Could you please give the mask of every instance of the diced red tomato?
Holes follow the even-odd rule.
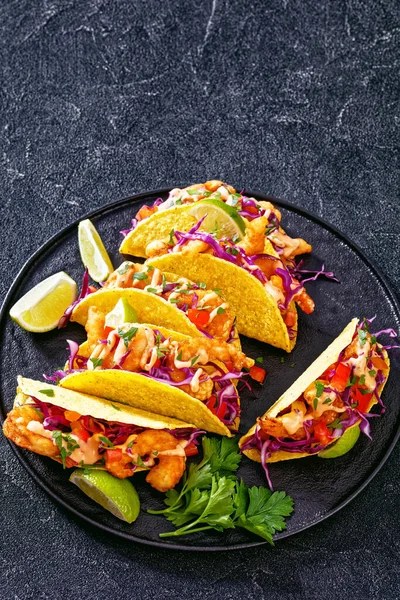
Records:
[[[159,358],[157,358],[153,366],[155,368],[159,368],[161,364],[161,359]]]
[[[290,311],[288,311],[285,316],[284,319],[285,323],[287,326],[288,327],[293,327],[295,324],[296,319],[296,315],[294,312]]]
[[[90,432],[84,429],[73,429],[73,434],[85,442],[89,441],[88,440],[91,436]]]
[[[232,371],[234,368],[233,361],[229,360],[228,361],[224,361],[224,363],[226,367],[229,370],[227,371]]]
[[[361,412],[368,412],[369,407],[372,396],[372,393],[365,394],[361,393],[360,389],[364,389],[358,387],[353,391],[351,395],[353,400],[357,402],[357,406],[356,408]]]
[[[192,442],[185,447],[185,452],[186,456],[193,456],[198,454],[198,449],[194,442]]]
[[[149,217],[150,216],[155,212],[159,209],[158,208],[145,205],[141,207],[136,216],[136,219],[139,221]]]
[[[88,289],[89,293],[93,293],[98,291],[98,288],[94,286],[90,285],[89,284]]]
[[[316,439],[322,444],[328,444],[330,440],[330,434],[329,430],[327,426],[324,422],[320,421],[314,428],[314,434]]]
[[[336,371],[332,378],[330,382],[331,387],[335,389],[340,392],[342,392],[345,390],[351,371],[351,367],[340,362],[336,368]]]
[[[203,327],[209,322],[210,314],[207,310],[188,309],[187,315],[190,321],[198,327]]]
[[[227,408],[227,404],[223,401],[221,402],[219,406],[218,405],[218,401],[215,395],[212,395],[207,402],[206,405],[212,413],[216,415],[219,419],[221,419],[225,416]]]
[[[250,369],[249,371],[250,377],[261,384],[264,382],[266,375],[266,371],[260,367],[256,366],[258,365],[253,365]]]
[[[252,206],[246,206],[245,208],[246,212],[248,212],[252,214],[258,215],[259,214],[259,210],[258,207]]]
[[[104,329],[104,337],[107,338],[109,334],[113,331],[113,328],[111,327],[105,326]]]
[[[122,449],[120,448],[111,448],[113,449],[108,449],[106,450],[107,456],[107,462],[117,462],[121,460],[122,458]]]
[[[385,371],[388,370],[388,366],[387,365],[383,359],[379,357],[373,357],[371,360],[372,363],[377,370]]]

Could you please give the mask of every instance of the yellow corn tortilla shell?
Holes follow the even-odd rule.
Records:
[[[154,380],[137,373],[127,371],[110,369],[110,370],[87,371],[70,374],[60,381],[60,387],[84,393],[92,393],[106,398],[111,401],[131,406],[135,408],[178,419],[186,420],[201,429],[214,433],[230,437],[233,435],[229,430],[201,401],[194,398],[180,389]]]
[[[265,412],[262,418],[268,417],[272,418],[276,418],[280,412],[292,405],[303,393],[309,386],[321,376],[330,365],[336,361],[341,351],[345,349],[351,342],[359,320],[355,317],[345,328],[341,333],[328,347],[306,370],[270,408]],[[307,453],[291,453],[284,450],[278,450],[272,454],[271,458],[267,458],[266,462],[269,463],[306,457],[314,455]],[[242,451],[247,457],[254,461],[261,462],[260,450],[253,448]],[[239,441],[240,449],[250,438],[254,434],[257,424],[255,424]],[[368,413],[377,401],[374,395],[371,399],[367,412]],[[383,352],[384,359],[390,370],[390,361],[386,351]],[[386,381],[377,388],[380,395],[386,382]],[[359,424],[361,420],[352,425],[349,429]],[[328,445],[334,444],[336,440],[332,440]]]
[[[139,222],[136,228],[125,237],[119,249],[120,253],[146,258],[146,246],[153,241],[168,238],[172,229],[179,231],[187,231],[196,224],[197,219],[189,214],[188,210],[193,206],[191,205],[183,205],[160,211],[158,211],[149,217]]]
[[[88,318],[88,311],[91,306],[95,306],[101,310],[106,314],[112,311],[119,299],[124,297],[135,310],[140,323],[151,323],[159,328],[163,326],[170,330],[180,332],[191,337],[204,337],[198,329],[189,319],[184,312],[163,298],[151,293],[135,288],[104,288],[94,293],[90,294],[78,303],[74,309],[71,316],[71,320],[85,326]],[[231,343],[240,350],[241,346],[238,334],[234,334],[236,339]]]
[[[160,270],[174,272],[189,279],[204,281],[209,289],[219,288],[222,296],[229,304],[231,309],[237,316],[237,328],[240,333],[247,336],[267,343],[290,352],[296,344],[296,338],[291,340],[276,302],[263,286],[261,282],[241,268],[233,264],[208,254],[198,254],[194,257],[181,253],[172,253],[150,259],[145,263],[152,265]],[[293,301],[289,308],[296,313],[296,322],[294,328],[297,329],[297,313]]]
[[[36,381],[18,376],[18,387],[14,406],[25,404],[28,398],[33,397],[47,403],[53,404],[66,410],[74,410],[83,416],[87,415],[92,417],[146,428],[159,429],[170,429],[194,427],[193,424],[147,411],[114,402],[89,394],[85,394],[58,386],[50,385],[46,382]],[[50,396],[42,392],[42,390],[52,390],[54,395]]]

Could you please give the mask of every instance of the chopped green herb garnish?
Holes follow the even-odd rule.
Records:
[[[215,293],[220,296],[221,296],[221,289],[219,288],[213,288],[214,293]]]
[[[367,330],[359,328],[358,331],[358,339],[360,347],[363,347],[365,344],[367,340],[367,336],[368,334]]]
[[[264,357],[258,357],[254,360],[256,360],[256,362],[262,364],[264,359],[262,358]]]
[[[99,358],[90,358],[90,360],[92,363],[94,369],[101,366],[103,363],[103,359]]]
[[[237,256],[239,254],[239,250],[234,247],[228,247],[226,250],[227,253],[233,256]]]
[[[99,439],[103,444],[104,445],[108,447],[113,448],[114,446],[110,439],[107,437],[103,435],[99,435]]]
[[[148,273],[141,271],[134,273],[132,279],[137,280],[143,280],[148,279]]]
[[[157,347],[156,351],[157,357],[161,359],[164,358],[168,351],[168,349],[166,348],[161,348]]]
[[[363,395],[373,394],[373,390],[365,389],[363,389],[359,388],[359,392]]]
[[[115,410],[119,411],[122,409],[116,405],[112,403],[111,404],[111,405]]]
[[[117,268],[117,273],[122,274],[124,274],[129,270],[132,265],[133,264],[128,261],[127,261],[122,264],[122,265],[118,270]]]
[[[125,348],[128,348],[129,343],[137,333],[138,329],[137,327],[132,327],[127,331],[125,332],[122,328],[118,328],[117,332],[118,332],[119,337],[124,341]]]
[[[133,448],[131,447],[136,443],[136,439],[134,439],[129,442],[127,447],[129,448]]]
[[[176,206],[182,205],[182,200],[183,199],[179,198],[175,201],[175,205],[178,205]]]
[[[137,466],[144,468],[146,468],[146,466],[143,461],[141,457],[139,455],[137,458]]]
[[[159,294],[159,290],[155,288],[148,286],[147,285],[146,290],[147,292],[155,294]]]
[[[42,389],[44,390],[39,390],[39,392],[44,394],[49,397],[54,397],[54,390],[52,389]]]
[[[316,392],[316,397],[319,398],[322,394],[324,391],[325,386],[324,385],[322,382],[318,381],[315,382]]]
[[[199,357],[199,355],[195,356],[195,357],[191,359],[191,366],[195,366],[193,365],[198,361]]]
[[[160,453],[156,450],[155,449],[152,453],[154,457],[155,455],[155,457],[159,455],[157,454]]]
[[[173,304],[177,304],[179,301],[179,299],[175,298],[171,298],[167,301],[169,301],[169,303]]]
[[[292,369],[295,365],[295,364],[294,362],[289,365]]]
[[[66,460],[72,453],[76,449],[80,447],[76,440],[72,438],[70,434],[64,434],[59,430],[52,431],[52,436],[60,452],[60,456],[64,470],[66,467]],[[64,445],[64,444],[66,444],[66,449]]]
[[[238,235],[239,234],[235,234],[232,239],[232,242],[236,244],[237,243],[238,243],[240,239]]]
[[[175,231],[174,229],[171,229],[169,236],[169,243],[170,245],[174,245],[175,243],[174,237]]]
[[[354,385],[355,385],[356,381],[357,381],[357,377],[356,376],[352,376],[354,377],[349,378],[348,383],[347,381],[346,387],[350,387]]]
[[[276,229],[277,231],[277,226],[274,222],[273,224],[268,225],[265,230],[264,234],[267,236],[274,232]]]
[[[205,282],[198,282],[198,284],[197,284],[200,289],[206,289],[207,285]]]
[[[360,385],[364,385],[365,383],[365,374],[361,375],[359,379],[359,383]]]
[[[324,400],[323,404],[329,404],[333,402],[334,401],[330,398],[328,398]]]
[[[163,291],[165,290],[167,283],[166,278],[164,274],[162,274],[162,287]]]
[[[337,418],[330,424],[326,426],[330,429],[343,428],[343,424],[339,421],[341,420]]]
[[[179,362],[180,361],[182,360],[182,352],[180,351],[176,358]]]
[[[217,310],[217,314],[224,314],[226,312],[224,308],[220,307]]]
[[[313,406],[314,410],[316,410],[318,406],[318,399],[316,396],[313,401]]]
[[[376,370],[371,370],[370,369],[369,374],[371,377],[375,377],[376,375]]]

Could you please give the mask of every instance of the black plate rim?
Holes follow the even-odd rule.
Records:
[[[53,492],[25,460],[24,451],[7,440],[12,450],[22,465],[40,487],[54,500],[80,519],[101,530],[126,540],[158,548],[187,551],[205,551],[209,552],[238,550],[268,544],[264,541],[243,543],[232,546],[187,546],[152,540],[146,540],[114,529],[98,522],[68,504],[64,499]],[[175,185],[134,194],[105,205],[87,213],[70,224],[61,229],[39,247],[23,265],[16,276],[5,297],[0,310],[0,326],[2,330],[4,321],[8,316],[8,305],[26,270],[30,268],[53,244],[76,228],[80,221],[106,215],[115,209],[128,204],[134,204],[150,196],[162,195],[181,185]],[[246,194],[271,202],[298,214],[322,226],[344,242],[349,248],[355,252],[372,271],[385,290],[400,317],[400,301],[386,278],[359,246],[338,229],[322,218],[307,210],[296,206],[291,203],[257,191],[246,190]],[[338,512],[358,496],[373,479],[388,459],[394,448],[400,436],[400,423],[388,448],[378,464],[363,482],[342,502],[337,506],[311,523],[307,524],[293,532],[285,531],[274,536],[274,540],[284,539],[300,533],[326,520]],[[0,397],[0,422],[3,423],[5,418],[5,408]]]

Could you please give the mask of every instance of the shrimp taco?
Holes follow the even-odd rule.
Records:
[[[314,309],[314,303],[299,280],[295,264],[283,255],[279,255],[272,247],[266,252],[265,232],[266,228],[266,217],[261,216],[248,224],[244,238],[240,241],[226,238],[217,239],[215,234],[206,233],[199,230],[204,217],[187,233],[178,231],[174,232],[171,243],[164,254],[148,259],[147,264],[155,268],[162,269],[190,278],[194,277],[201,278],[210,289],[218,289],[237,317],[237,327],[239,332],[249,337],[254,338],[290,352],[295,345],[297,336],[297,317],[296,304],[309,315]],[[314,279],[320,274],[333,277],[322,270],[308,279]]]
[[[186,456],[197,454],[197,436],[202,433],[192,425],[173,418],[168,418],[127,406],[114,404],[107,400],[18,376],[18,387],[13,409],[8,414],[3,426],[4,435],[18,446],[62,463],[64,468],[91,466],[102,468],[119,478],[129,477],[141,471],[147,471],[146,481],[153,487],[163,492],[173,488],[179,481],[185,470]]]
[[[364,319],[361,323],[354,318],[338,337],[331,344],[272,406],[240,440],[239,445],[242,451],[251,459],[262,463],[268,477],[267,463],[315,455],[334,443],[349,429],[359,425],[361,431],[369,437],[369,424],[368,419],[371,408],[378,403],[383,414],[385,410],[380,396],[389,374],[390,364],[386,349],[377,342],[377,334],[371,334],[368,329],[370,321]]]
[[[221,340],[202,337],[193,338],[159,327],[135,323],[125,323],[114,329],[105,327],[105,313],[93,305],[89,308],[86,326],[88,341],[79,348],[77,344],[71,346],[72,350],[67,371],[55,373],[62,387],[96,395],[152,412],[185,420],[207,431],[229,436],[236,432],[239,422],[239,395],[235,385],[243,375],[241,368],[251,368],[255,363],[234,346]]]
[[[195,283],[173,274],[166,273],[152,266],[126,261],[111,274],[100,290],[88,294],[76,304],[72,311],[71,320],[86,325],[89,307],[95,306],[108,313],[113,309],[120,298],[125,298],[134,309],[140,322],[162,325],[170,329],[182,332],[193,337],[204,335],[208,337],[218,337],[225,341],[232,342],[240,348],[240,342],[235,326],[235,318],[227,302],[215,291],[207,289],[204,282]]]
[[[120,253],[134,256],[147,257],[156,253],[167,243],[169,237],[174,230],[181,231],[187,231],[193,227],[197,221],[191,210],[194,204],[203,201],[210,203],[223,203],[233,211],[233,218],[237,214],[243,225],[261,217],[268,248],[273,248],[285,259],[293,259],[294,256],[311,251],[311,246],[301,239],[294,239],[287,235],[280,225],[281,217],[281,212],[268,201],[259,201],[254,198],[248,197],[243,193],[237,193],[233,187],[219,180],[211,180],[204,183],[196,184],[182,189],[178,188],[171,190],[166,200],[157,199],[152,206],[143,205],[132,222],[132,229],[121,232],[125,237],[120,247]],[[264,246],[258,252],[263,252]]]

